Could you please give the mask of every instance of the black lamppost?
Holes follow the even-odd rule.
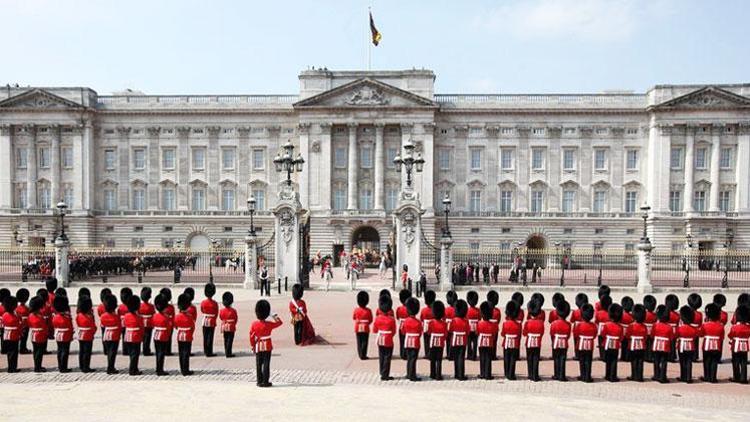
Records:
[[[287,186],[291,186],[291,174],[295,172],[302,172],[304,162],[305,162],[301,154],[298,154],[297,158],[293,158],[294,146],[290,140],[282,146],[283,152],[279,152],[276,156],[273,161],[275,165],[276,171],[280,173],[285,171],[287,174]]]
[[[685,274],[683,282],[683,286],[688,289],[689,283],[691,260],[691,252],[693,244],[692,239],[692,234],[688,232],[686,235],[687,250],[684,258],[683,267]]]
[[[642,236],[641,241],[645,243],[651,241],[648,239],[647,230],[647,220],[649,216],[650,206],[646,205],[644,205],[640,208],[643,213],[641,218],[643,219],[643,232]]]
[[[451,204],[451,200],[447,192],[442,200],[443,207],[444,207],[443,211],[445,215],[445,226],[443,232],[444,237],[451,238],[451,233],[450,231],[448,218],[450,211]]]
[[[734,233],[732,229],[726,229],[726,236],[724,245],[725,251],[725,257],[724,274],[722,278],[722,288],[728,288],[728,275],[730,262],[729,261],[729,249],[732,245],[734,237]]]
[[[254,219],[253,221],[254,214],[256,210],[256,206],[257,202],[255,197],[251,194],[247,201],[247,208],[250,214],[250,228],[248,234],[251,236],[255,236]]]
[[[215,257],[216,250],[218,243],[218,241],[212,238],[211,243],[211,249],[213,253],[211,253],[209,265],[209,283],[212,284],[214,283],[213,271],[212,270],[214,263],[215,265],[215,261],[216,255]]]
[[[415,146],[410,138],[404,145],[403,147],[405,151],[403,157],[399,155],[396,156],[393,161],[396,166],[396,171],[401,172],[402,164],[407,174],[407,188],[411,188],[412,182],[412,171],[414,170],[419,173],[422,172],[425,161],[422,157],[421,153],[417,153],[416,158],[414,155]]]
[[[58,214],[60,218],[60,222],[61,232],[58,238],[62,241],[68,241],[67,237],[65,233],[64,217],[68,206],[63,200],[57,203]]]
[[[560,248],[561,243],[558,241],[554,242],[554,243],[556,250],[557,260],[561,267],[560,286],[560,287],[564,287],[565,279],[564,280],[565,270],[565,263],[563,262],[563,258],[561,253]]]

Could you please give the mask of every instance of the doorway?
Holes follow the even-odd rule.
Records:
[[[547,258],[545,253],[546,245],[546,241],[543,235],[539,234],[533,234],[527,239],[526,244],[527,251],[526,252],[526,259],[525,259],[527,268],[533,268],[535,263],[537,267],[546,268]]]

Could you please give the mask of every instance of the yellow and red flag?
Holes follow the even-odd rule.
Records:
[[[378,45],[381,40],[382,36],[380,32],[377,29],[375,25],[373,17],[371,12],[370,11],[369,15],[371,34],[372,39],[372,43],[376,46],[378,46]]]

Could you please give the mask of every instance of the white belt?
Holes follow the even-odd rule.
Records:
[[[79,331],[86,331],[95,330],[95,327],[79,327]]]
[[[589,343],[591,345],[591,349],[593,349],[593,344],[594,336],[579,336],[578,346],[579,350],[590,350],[588,348]],[[584,349],[584,347],[587,347],[587,349]]]
[[[189,331],[192,330],[188,327],[177,327],[176,330],[179,331]]]
[[[138,331],[141,329],[137,327],[134,328],[130,327],[126,327],[126,331]]]
[[[642,336],[631,336],[630,339],[630,349],[633,350],[642,350],[644,345],[644,337]],[[638,346],[638,348],[635,347]]]
[[[264,340],[262,341],[269,340],[271,339],[271,336],[265,336],[263,337],[258,337],[257,341],[258,340],[259,341]]]
[[[720,348],[719,342],[720,338],[719,336],[705,336],[704,339],[704,351],[708,350],[709,345],[713,347],[710,348],[719,350]]]
[[[679,343],[679,351],[682,352],[689,351],[693,351],[694,349],[694,340],[689,338],[680,338],[678,339]]]
[[[426,331],[427,331],[429,323],[433,320],[431,319],[427,319],[423,320],[423,330]]]
[[[554,336],[553,345],[553,349],[556,348],[566,348],[567,344],[568,336],[559,334],[555,334]]]

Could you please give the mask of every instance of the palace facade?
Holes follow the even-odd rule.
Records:
[[[432,242],[443,226],[442,199],[447,193],[453,202],[450,225],[457,247],[480,249],[566,245],[578,248],[631,249],[642,234],[641,205],[651,206],[649,234],[657,249],[684,249],[688,232],[697,248],[750,248],[750,85],[658,85],[644,93],[463,95],[434,93],[435,74],[428,70],[382,71],[331,71],[323,69],[302,71],[298,95],[146,95],[134,91],[106,96],[84,87],[5,87],[0,90],[0,246],[49,244],[59,229],[53,206],[61,199],[71,208],[65,223],[74,246],[122,248],[188,246],[202,250],[212,241],[240,248],[249,225],[245,199],[254,194],[259,210],[255,219],[261,241],[274,230],[271,215],[279,185],[287,176],[276,172],[272,159],[289,139],[306,160],[304,171],[293,176],[304,207],[309,210],[312,250],[330,253],[356,245],[383,249],[392,238],[392,215],[405,174],[398,172],[392,161],[409,139],[426,161],[423,172],[415,174],[415,186],[424,208],[424,236]]]

